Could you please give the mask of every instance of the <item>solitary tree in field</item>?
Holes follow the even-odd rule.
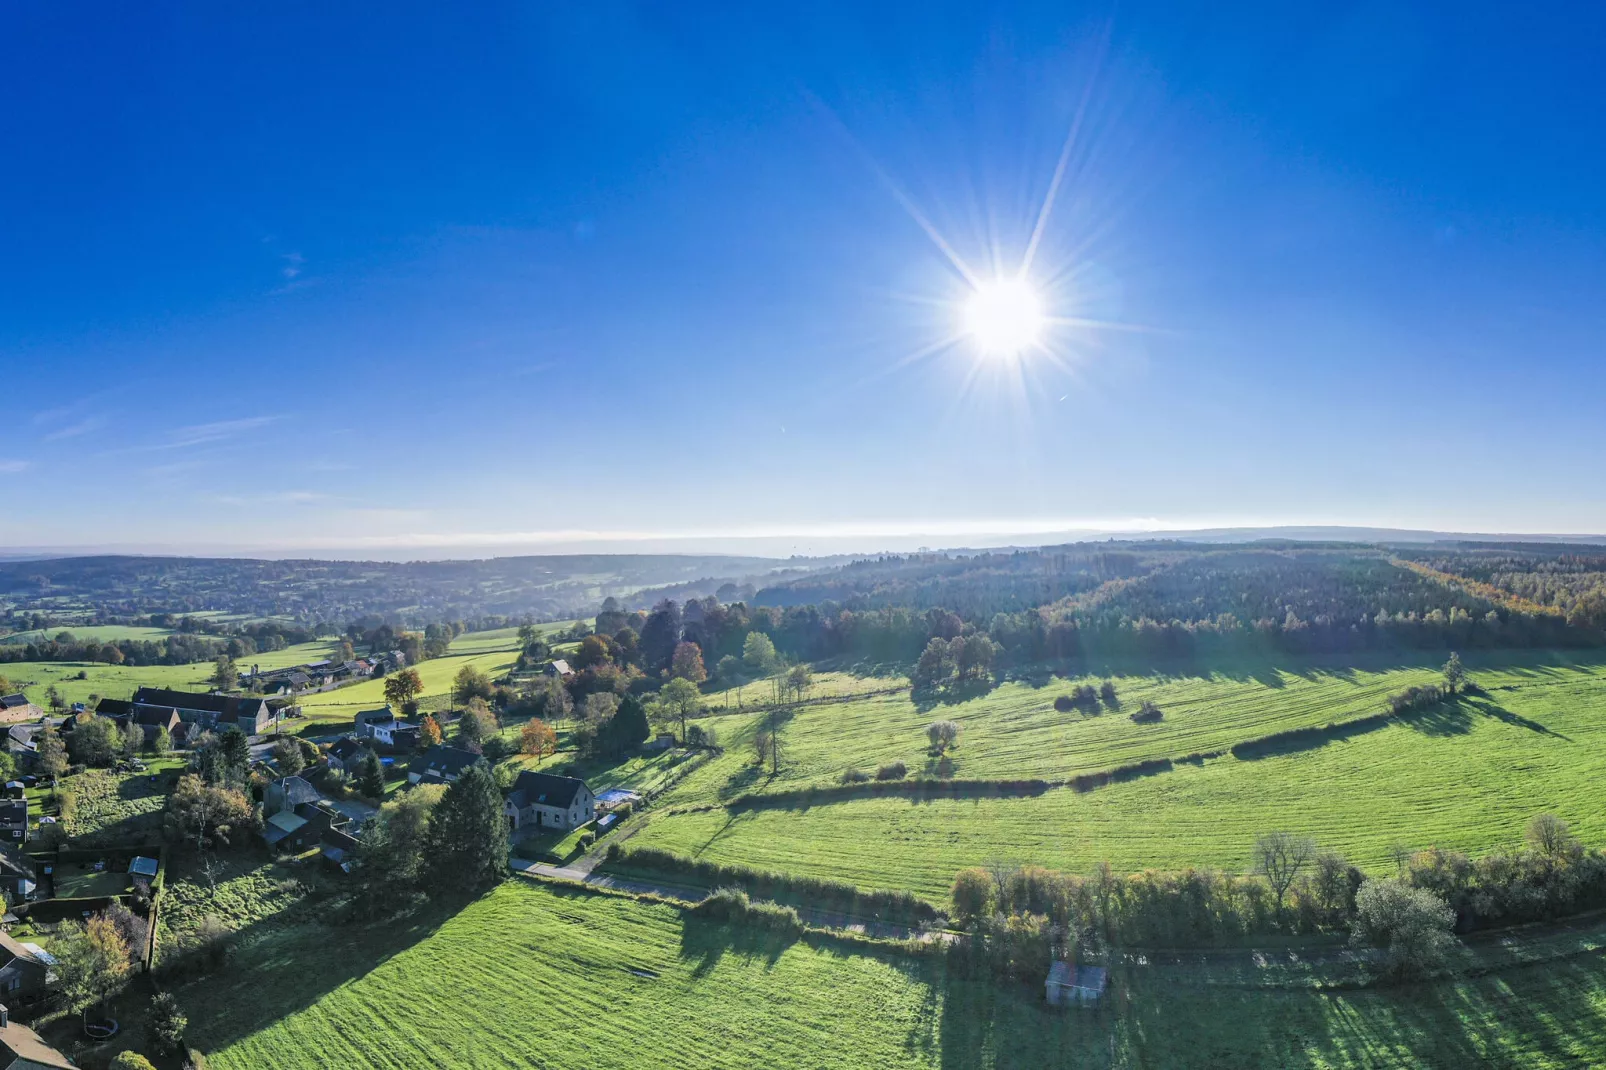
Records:
[[[696,685],[684,679],[676,678],[667,682],[659,692],[659,702],[666,712],[679,723],[681,743],[685,743],[686,720],[700,708],[701,699],[700,693]]]
[[[934,753],[940,754],[955,743],[960,733],[960,727],[958,723],[951,720],[939,720],[928,725],[927,732],[931,748]]]
[[[423,691],[423,682],[416,670],[408,668],[396,672],[386,679],[383,688],[387,703],[397,708],[401,707]]]
[[[1314,858],[1316,850],[1313,840],[1286,832],[1271,832],[1258,837],[1254,846],[1255,871],[1266,879],[1277,898],[1279,912],[1283,911],[1286,894],[1300,873]]]
[[[555,753],[557,740],[554,730],[539,718],[532,718],[521,728],[521,753],[537,757],[539,763],[546,756]]]
[[[1456,694],[1466,680],[1466,671],[1458,653],[1452,652],[1442,670],[1447,689],[1451,695]]]
[[[238,671],[232,658],[222,654],[216,661],[212,680],[215,689],[227,691],[235,688],[238,682]]]
[[[474,665],[463,665],[455,676],[452,694],[456,702],[466,704],[476,698],[488,700],[492,697],[493,691],[492,683],[486,673]]]
[[[790,668],[786,674],[786,685],[794,701],[802,701],[813,685],[812,673],[808,665],[801,663]]]

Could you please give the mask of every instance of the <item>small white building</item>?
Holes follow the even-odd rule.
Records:
[[[1082,1005],[1097,1003],[1108,984],[1108,973],[1104,967],[1074,965],[1064,961],[1054,961],[1045,982],[1045,996],[1048,1003],[1053,1006]]]

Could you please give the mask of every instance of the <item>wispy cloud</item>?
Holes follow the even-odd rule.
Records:
[[[215,496],[210,500],[227,505],[245,507],[257,507],[302,504],[309,504],[331,500],[331,496],[323,493],[303,490],[285,491],[243,495],[236,494]]]
[[[285,264],[281,269],[282,276],[287,280],[294,280],[301,274],[305,260],[304,256],[298,252],[289,252],[280,255]]]
[[[89,433],[105,425],[105,420],[98,416],[89,416],[50,432],[43,436],[43,441],[55,441],[75,437]]]
[[[273,423],[281,418],[276,415],[266,415],[180,427],[170,430],[165,441],[152,444],[143,448],[154,450],[185,448],[225,440]]]
[[[15,474],[26,470],[31,467],[31,463],[27,461],[18,459],[0,459],[0,474]]]

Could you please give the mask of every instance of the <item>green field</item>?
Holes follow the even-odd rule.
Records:
[[[493,678],[503,675],[514,665],[517,656],[515,652],[508,650],[499,652],[448,656],[424,661],[414,666],[425,686],[418,700],[427,709],[442,705],[445,696],[449,695],[454,677],[465,664],[471,664],[481,669]],[[329,691],[304,696],[297,701],[304,714],[315,722],[341,721],[351,718],[358,710],[376,708],[385,704],[382,677]]]
[[[75,641],[82,642],[93,640],[100,643],[124,640],[157,641],[164,639],[173,633],[171,629],[151,627],[118,625],[95,625],[91,626],[67,626],[16,632],[0,635],[0,644],[25,644],[42,640],[51,640],[64,631],[71,633]]]
[[[1255,835],[1275,828],[1307,833],[1373,871],[1390,868],[1391,847],[1440,845],[1476,852],[1516,840],[1532,814],[1549,810],[1567,819],[1588,844],[1606,845],[1606,814],[1600,809],[1598,785],[1606,774],[1606,676],[1599,666],[1537,661],[1475,674],[1490,693],[1428,718],[1251,761],[1225,757],[1084,793],[1061,787],[1034,798],[863,799],[734,811],[675,812],[678,805],[707,803],[736,789],[762,790],[769,779],[751,766],[741,741],[754,729],[753,719],[721,718],[728,753],[669,792],[631,842],[711,859],[843,879],[863,886],[908,889],[940,902],[958,868],[996,861],[1040,864],[1082,873],[1104,860],[1123,870],[1209,865],[1244,871]],[[1155,745],[1155,756],[1240,732],[1249,736],[1291,723],[1276,707],[1281,694],[1292,695],[1306,724],[1331,719],[1309,693],[1291,683],[1228,681],[1154,684],[1156,688],[1192,687],[1197,711],[1184,715],[1173,698],[1164,726],[1134,725],[1124,715],[1071,726],[1111,732],[1103,747],[1044,747],[1038,764],[1014,742],[1054,731],[1034,724],[1007,733],[987,727],[984,709],[971,709],[960,760],[993,775],[1052,776],[1077,768],[1100,768],[1144,754],[1129,741],[1176,721],[1190,732],[1173,747]],[[783,729],[788,761],[797,760],[803,781],[830,770],[832,733],[840,732],[845,751],[867,732],[831,718],[832,711],[865,707],[856,703],[802,712]],[[872,745],[846,756],[868,769],[916,726],[900,712]],[[1358,674],[1318,674],[1310,685],[1332,692],[1336,708],[1376,682]],[[1020,694],[1003,687],[999,702],[1015,704]],[[1265,712],[1255,721],[1240,712],[1257,705]],[[1400,670],[1400,679],[1424,678],[1421,670]],[[1234,727],[1217,730],[1215,710]]]
[[[1223,1067],[1576,1066],[1601,1052],[1606,1039],[1606,963],[1596,954],[1578,954],[1469,981],[1373,991],[1316,991],[1306,979],[1267,981],[1250,968],[1175,964],[1120,968],[1103,1007],[1059,1013],[1043,1007],[1040,987],[952,977],[940,960],[827,941],[817,945],[684,918],[676,908],[509,882],[455,915],[369,926],[308,920],[249,924],[225,972],[177,992],[191,1019],[190,1039],[218,1068],[297,1067],[725,1067],[1027,1068],[1092,1066]]]
[[[211,663],[171,666],[135,666],[80,662],[18,662],[0,664],[0,673],[24,690],[31,701],[43,708],[48,708],[47,688],[54,683],[67,703],[86,702],[91,695],[124,699],[129,698],[141,685],[186,690],[206,690],[214,667]],[[76,679],[82,673],[85,679]]]

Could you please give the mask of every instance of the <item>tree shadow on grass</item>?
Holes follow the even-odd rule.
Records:
[[[682,925],[680,958],[693,963],[692,976],[700,979],[713,970],[728,952],[746,959],[763,959],[767,968],[772,968],[779,959],[799,938],[796,933],[775,932],[755,925],[719,922],[687,914]]]
[[[444,923],[469,904],[470,899],[448,903],[431,903],[407,915],[354,923],[342,911],[305,909],[243,927],[231,937],[228,961],[220,971],[174,988],[190,1019],[193,1042],[205,1051],[219,1050],[308,1007],[335,989],[359,978],[438,931]]]
[[[1571,738],[1532,720],[1513,713],[1491,700],[1484,698],[1469,698],[1464,700],[1473,710],[1484,715],[1501,721],[1506,724],[1563,740],[1572,743]]]

